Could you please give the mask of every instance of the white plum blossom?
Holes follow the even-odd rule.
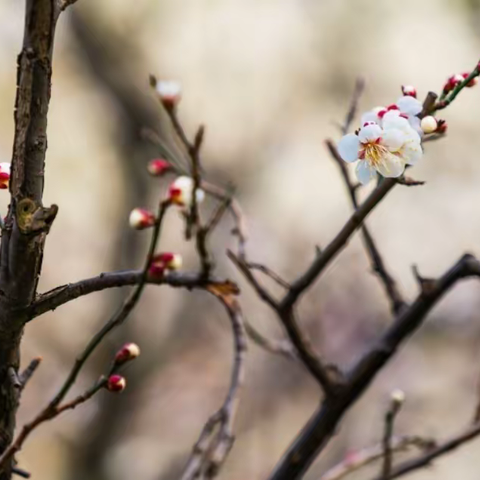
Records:
[[[176,105],[179,101],[181,97],[182,89],[180,83],[175,81],[165,80],[160,80],[156,82],[155,88],[162,102],[165,106],[172,107]]]
[[[357,161],[356,174],[360,183],[366,184],[376,176],[377,172],[386,177],[398,177],[402,175],[407,164],[413,165],[422,157],[421,141],[419,135],[410,126],[407,120],[393,113],[383,115],[383,128],[372,122],[368,122],[355,134],[347,134],[340,141],[338,145],[338,151],[343,160],[349,163]]]
[[[387,112],[392,112],[394,114],[404,118],[409,122],[411,127],[421,135],[423,134],[420,124],[420,120],[417,115],[421,112],[423,107],[421,102],[411,95],[404,95],[398,99],[396,103],[386,107],[377,107],[368,112],[364,113],[361,118],[362,125],[368,122],[374,122],[383,127],[383,119]]]

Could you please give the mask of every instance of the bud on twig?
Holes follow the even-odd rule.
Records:
[[[406,397],[405,393],[401,390],[400,389],[396,389],[391,393],[391,397],[392,403],[399,407],[405,402]]]
[[[113,392],[118,393],[123,391],[126,387],[126,381],[124,377],[120,375],[114,374],[109,377],[107,383],[106,388],[111,392]]]
[[[172,183],[169,188],[169,199],[172,203],[182,207],[190,207],[192,203],[193,197],[193,192],[194,182],[192,178],[185,176],[180,176],[175,179]],[[203,190],[197,188],[196,193],[196,200],[197,204],[201,203],[204,199],[205,194]]]
[[[413,96],[411,97],[417,98],[417,93],[416,88],[410,85],[402,85],[401,89],[404,96]]]
[[[438,127],[438,123],[437,121],[434,117],[429,115],[422,118],[421,123],[420,125],[423,132],[427,134],[432,133],[436,131]]]
[[[167,160],[163,159],[154,159],[149,162],[147,169],[149,173],[153,176],[162,176],[168,171],[172,169],[172,166]]]
[[[168,272],[177,270],[181,268],[183,262],[182,258],[179,254],[175,254],[170,252],[166,252],[155,255],[152,260],[151,264],[149,268],[149,274],[154,277],[160,277],[168,273]]]
[[[136,358],[140,355],[140,349],[137,344],[133,343],[127,343],[116,353],[114,361],[117,366],[121,365]]]
[[[131,211],[129,218],[129,223],[130,227],[137,230],[141,230],[146,228],[151,227],[155,224],[155,217],[153,213],[146,209],[140,208],[136,208]]]
[[[181,86],[178,82],[174,81],[158,80],[155,85],[155,89],[161,101],[165,108],[170,109],[174,108],[179,102],[181,98]]]

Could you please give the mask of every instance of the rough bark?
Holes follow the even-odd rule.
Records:
[[[24,324],[28,318],[27,308],[34,298],[41,267],[45,237],[57,212],[57,207],[44,208],[42,202],[45,156],[47,145],[47,115],[51,90],[52,56],[55,27],[60,9],[54,0],[27,0],[23,46],[18,58],[17,89],[15,108],[15,131],[12,160],[12,173],[10,185],[11,199],[9,210],[2,233],[0,280],[0,453],[11,442],[15,426],[15,416],[18,405],[18,395],[12,379],[19,366],[19,346]],[[0,474],[0,480],[11,479],[11,465]]]

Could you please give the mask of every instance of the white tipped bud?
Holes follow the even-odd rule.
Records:
[[[131,211],[129,218],[129,224],[131,228],[139,230],[147,228],[153,226],[155,223],[155,217],[153,213],[148,210],[141,208],[136,208]]]
[[[140,355],[140,349],[138,345],[134,343],[127,343],[116,353],[115,358],[115,364],[120,365],[136,358]]]
[[[126,387],[126,382],[125,378],[119,375],[116,374],[109,376],[106,387],[110,392],[113,392],[118,393],[123,391]]]
[[[182,91],[180,83],[173,81],[159,80],[156,84],[155,88],[164,106],[169,107],[174,107],[180,100]]]
[[[417,97],[417,93],[416,88],[410,85],[405,85],[401,87],[403,95],[406,96],[411,96],[415,98]]]
[[[438,126],[437,120],[432,116],[427,116],[421,119],[421,128],[423,132],[427,134],[435,132],[437,130]]]
[[[391,398],[392,402],[393,402],[399,406],[403,404],[405,401],[406,397],[405,393],[401,390],[399,389],[395,389],[391,394]]]
[[[193,198],[193,192],[194,182],[191,177],[184,176],[180,176],[175,179],[172,183],[169,188],[169,198],[171,202],[175,204],[180,206],[189,208],[191,206]],[[204,199],[205,195],[203,190],[197,188],[196,193],[196,200],[197,204],[201,203]]]

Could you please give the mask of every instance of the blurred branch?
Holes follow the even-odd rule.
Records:
[[[321,476],[319,480],[340,480],[363,467],[373,463],[383,458],[384,454],[384,447],[382,443],[377,445],[349,453],[343,461],[333,467]],[[415,447],[421,450],[428,450],[434,447],[435,443],[430,439],[426,439],[415,436],[407,436],[403,437],[393,437],[391,440],[391,449],[393,453],[398,453],[407,452],[411,447]]]
[[[424,454],[418,457],[404,462],[397,466],[391,473],[388,478],[389,480],[400,477],[407,474],[427,466],[430,466],[432,461],[441,456],[447,454],[466,443],[480,436],[480,424],[477,423],[456,436],[454,436],[448,440],[430,449]],[[383,480],[383,477],[379,477],[374,480]]]
[[[377,274],[383,285],[391,306],[392,313],[396,313],[406,305],[393,277],[388,271],[384,261],[367,226],[363,223],[361,226],[361,231],[365,247],[370,259],[373,271]],[[359,206],[357,196],[357,189],[352,182],[347,168],[345,163],[338,153],[337,149],[332,140],[326,140],[326,144],[331,156],[339,167],[343,179],[348,191],[353,208],[358,211]]]
[[[234,442],[233,426],[236,414],[239,397],[239,390],[243,383],[245,367],[245,358],[247,350],[246,334],[240,306],[236,299],[230,294],[226,294],[220,289],[211,286],[208,290],[219,299],[226,309],[231,322],[234,342],[234,358],[230,386],[224,402],[220,410],[209,418],[194,446],[192,454],[182,475],[181,480],[193,480],[198,478],[209,479],[216,477],[228,454]]]
[[[392,326],[386,330],[375,346],[364,355],[348,375],[345,382],[337,392],[336,396],[332,398],[327,397],[317,412],[313,415],[308,424],[304,427],[270,476],[270,480],[290,480],[301,478],[305,471],[328,442],[334,432],[339,421],[350,407],[359,397],[383,367],[395,354],[400,345],[420,327],[431,309],[450,288],[459,280],[470,277],[480,277],[480,263],[474,256],[466,254],[462,257],[441,277],[431,282],[429,288],[421,291],[414,302],[400,311]],[[377,190],[387,183],[387,178]]]
[[[389,408],[385,416],[384,436],[382,444],[383,448],[382,480],[388,480],[392,469],[393,451],[392,441],[394,432],[394,424],[397,414],[399,413],[403,403],[403,397],[399,398],[392,396]],[[403,395],[402,391],[401,395]]]
[[[358,77],[356,81],[349,108],[343,125],[341,131],[343,135],[347,134],[354,119],[357,113],[359,100],[365,88],[365,81],[362,77]]]

